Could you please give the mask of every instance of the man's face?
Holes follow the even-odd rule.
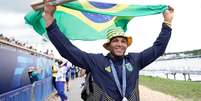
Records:
[[[116,37],[112,39],[111,40],[109,46],[110,52],[115,56],[123,56],[128,46],[127,41],[127,39],[123,37]]]

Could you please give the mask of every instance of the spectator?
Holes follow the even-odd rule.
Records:
[[[58,68],[58,64],[56,60],[55,62],[52,66],[52,83],[54,88],[56,89],[56,80],[55,82],[56,78],[56,75],[58,71],[59,67]]]
[[[40,76],[41,71],[38,71],[40,70],[36,67],[30,67],[28,73],[31,83],[34,83],[36,81],[41,80],[41,74]]]
[[[66,96],[65,94],[65,90],[66,76],[67,68],[68,70],[67,66],[64,66],[64,64],[66,64],[61,61],[59,61],[58,64],[59,64],[59,68],[56,75],[56,79],[55,82],[56,80],[56,85],[57,93],[60,97],[62,101],[64,101],[68,100],[67,94]]]

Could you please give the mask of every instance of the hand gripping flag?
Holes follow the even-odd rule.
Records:
[[[68,3],[65,4],[61,6],[57,6],[56,12],[54,13],[54,17],[57,21],[57,24],[62,32],[71,40],[82,40],[89,41],[91,40],[106,39],[106,37],[105,32],[109,29],[116,26],[121,27],[126,31],[126,28],[128,23],[133,17],[150,15],[162,13],[163,12],[168,8],[167,5],[133,5],[119,4],[103,3],[91,1],[83,0],[79,0],[81,1],[76,1]],[[25,17],[26,23],[27,23],[33,26],[34,30],[38,33],[43,36],[46,36],[45,21],[42,16],[42,11],[30,11]]]

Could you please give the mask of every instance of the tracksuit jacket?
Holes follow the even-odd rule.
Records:
[[[139,71],[149,64],[151,63],[164,53],[171,35],[171,30],[173,30],[164,23],[162,24],[162,28],[160,33],[156,40],[151,47],[148,48],[141,52],[137,53],[129,53],[122,58],[112,58],[110,54],[109,54],[105,56],[102,54],[98,54],[88,53],[83,51],[79,49],[70,42],[68,38],[65,37],[58,27],[55,20],[48,28],[46,28],[50,41],[52,42],[57,49],[61,55],[63,57],[70,61],[73,64],[88,70],[91,72],[93,79],[94,84],[93,85],[94,89],[93,96],[90,101],[122,101],[122,97],[115,82],[113,74],[112,75],[111,65],[109,61],[111,59],[117,72],[119,80],[120,80],[120,84],[122,84],[122,64],[123,58],[125,59],[126,71],[126,78],[127,82],[126,91],[125,97],[130,101],[139,101],[138,81],[139,75]]]

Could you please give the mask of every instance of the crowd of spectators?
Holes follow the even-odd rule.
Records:
[[[28,45],[25,43],[19,41],[14,38],[9,38],[5,36],[2,34],[0,34],[0,40],[2,40],[9,43],[10,44],[19,46],[29,49],[36,51],[36,48],[32,47],[34,46]]]
[[[37,49],[31,45],[25,44],[27,43],[21,42],[19,41],[14,38],[9,38],[5,36],[1,33],[0,36],[0,40],[8,43],[15,46],[22,47],[26,49],[27,49],[37,52]],[[51,57],[54,57],[53,50],[46,49],[46,51],[44,52],[40,51],[38,52],[49,56]]]

